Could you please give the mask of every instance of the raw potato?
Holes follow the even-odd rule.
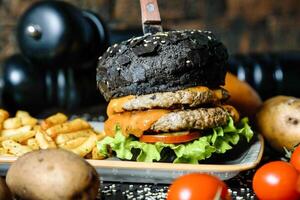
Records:
[[[46,150],[33,151],[21,157],[15,162],[12,164],[7,173],[6,180],[8,186],[13,194],[23,199],[40,200],[56,200],[60,199],[67,200],[75,199],[82,200],[92,200],[96,199],[98,189],[100,185],[98,175],[95,169],[87,162],[74,153],[60,149],[50,149]]]
[[[284,96],[276,96],[265,101],[257,114],[256,119],[256,123],[258,131],[263,135],[271,146],[275,149],[282,152],[284,150],[283,147],[287,148],[288,150],[292,150],[294,146],[300,143],[300,99],[294,97]]]

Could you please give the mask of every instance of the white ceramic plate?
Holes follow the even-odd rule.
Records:
[[[176,178],[184,174],[196,172],[207,173],[217,176],[222,180],[226,180],[236,176],[239,172],[253,168],[259,163],[262,157],[264,146],[263,136],[257,134],[257,138],[254,143],[236,159],[227,163],[225,162],[221,164],[184,164],[162,163],[147,163],[128,161],[121,161],[116,159],[96,160],[87,160],[90,164],[94,166],[99,174],[102,180],[106,181],[129,182],[157,183],[155,184],[164,183],[171,183]],[[0,157],[0,169],[1,175],[5,175],[9,165],[17,159],[16,157]],[[93,127],[97,130],[103,130],[103,123],[95,122],[90,122]]]

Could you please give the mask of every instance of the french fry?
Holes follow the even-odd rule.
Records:
[[[32,130],[25,132],[15,132],[15,134],[13,135],[8,135],[0,137],[0,141],[2,141],[10,139],[17,142],[21,143],[35,136],[36,132]]]
[[[77,147],[83,143],[89,138],[87,137],[78,137],[78,138],[70,140],[62,144],[58,145],[61,148],[69,150],[69,149],[73,149]]]
[[[86,129],[88,130],[82,130],[74,132],[64,134],[60,134],[55,138],[55,142],[59,145],[60,145],[67,142],[71,140],[73,140],[80,137],[86,137],[86,138],[90,136],[91,134],[95,134],[94,133],[91,129]]]
[[[23,125],[29,125],[33,126],[37,124],[38,120],[37,119],[32,117],[28,112],[24,111],[17,111],[16,116],[17,117],[21,119],[22,126]]]
[[[6,140],[2,142],[2,144],[3,148],[7,150],[8,152],[9,153],[10,153],[16,156],[20,156],[28,152],[29,152],[33,150],[27,146],[23,145],[20,144],[12,140]]]
[[[3,128],[3,123],[9,116],[9,114],[6,110],[0,109],[0,130],[4,129]]]
[[[103,139],[105,136],[105,132],[102,131],[102,132],[97,133],[97,139],[98,141]]]
[[[79,146],[73,149],[69,149],[76,154],[80,155],[82,157],[86,156],[88,154],[92,151],[93,147],[95,147],[96,144],[97,138],[96,134],[91,134],[93,135],[90,135],[86,141]]]
[[[55,125],[65,123],[67,120],[68,119],[67,116],[61,113],[57,113],[57,114],[51,116],[42,121],[41,124],[42,129],[45,130]]]
[[[32,130],[32,127],[30,125],[26,125],[16,129],[8,129],[0,131],[0,135],[3,137],[7,138],[11,136],[13,136],[19,134],[23,134],[28,132]]]
[[[36,139],[35,138],[31,138],[26,141],[26,145],[28,146],[33,150],[38,150],[40,148],[38,143]]]
[[[78,119],[73,120],[69,122],[66,122],[62,124],[58,124],[46,130],[46,132],[50,137],[54,138],[59,134],[69,133],[72,132],[81,130],[88,129],[90,128],[90,124],[86,121],[78,118]]]
[[[4,120],[5,120],[9,117],[9,113],[5,110],[4,109],[0,109],[0,123],[2,124]]]
[[[105,158],[105,156],[99,152],[96,146],[95,146],[92,151],[92,159],[99,160],[101,160]]]
[[[41,149],[55,148],[57,147],[55,143],[52,139],[52,138],[48,136],[48,135],[41,131],[37,131],[36,136],[35,134],[35,138],[38,144]]]
[[[4,121],[3,124],[3,129],[16,129],[21,127],[22,125],[21,119],[17,117],[12,117],[14,118],[9,118]]]
[[[7,149],[6,149],[2,147],[0,147],[0,155],[4,155],[8,153]]]

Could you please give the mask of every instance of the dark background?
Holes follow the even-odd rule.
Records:
[[[213,31],[225,44],[228,47],[230,54],[256,52],[272,52],[296,50],[300,50],[300,0],[286,0],[282,1],[274,0],[220,0],[216,1],[208,0],[158,0],[163,26],[166,29],[205,29]],[[108,24],[109,29],[114,31],[135,30],[141,30],[141,26],[139,0],[66,0],[82,9],[89,9],[94,11],[102,17]],[[38,0],[0,0],[0,62],[7,56],[16,52],[17,50],[14,31],[18,18],[26,9],[30,5]],[[111,38],[115,41],[122,38]]]
[[[298,84],[300,71],[300,0],[287,0],[283,1],[273,0],[220,0],[216,1],[208,0],[158,0],[162,23],[164,30],[175,29],[179,30],[186,29],[199,29],[213,31],[222,42],[227,46],[230,56],[228,70],[238,75],[239,79],[247,81],[259,94],[263,100],[279,94],[300,97],[300,84]],[[99,113],[99,108],[86,108],[92,106],[101,105],[101,114],[105,108],[105,102],[97,90],[95,81],[96,65],[88,69],[90,76],[83,76],[87,72],[73,70],[75,75],[71,77],[75,80],[75,85],[52,85],[56,88],[68,88],[68,91],[76,91],[75,99],[68,99],[68,95],[64,93],[62,101],[54,90],[53,100],[49,101],[41,95],[46,91],[37,89],[28,94],[22,85],[18,86],[20,91],[16,91],[17,87],[7,89],[8,93],[14,97],[10,98],[2,92],[7,85],[2,79],[2,74],[0,69],[0,106],[12,111],[19,109],[23,109],[38,113],[45,110],[54,112],[63,108],[71,114],[79,109],[87,113],[95,112]],[[139,0],[65,0],[83,10],[87,9],[95,12],[103,19],[109,30],[110,44],[117,43],[128,38],[142,34],[140,7]],[[0,68],[5,60],[19,51],[15,33],[19,19],[29,6],[39,0],[0,0]],[[28,80],[32,82],[27,87],[32,88],[31,84],[36,85],[29,74]],[[46,70],[44,66],[34,66],[34,69]],[[20,101],[15,101],[17,95]],[[25,102],[31,102],[24,107]],[[7,97],[3,104],[3,97]],[[35,106],[39,103],[40,107]]]

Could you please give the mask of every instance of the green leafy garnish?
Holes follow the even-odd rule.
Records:
[[[214,153],[224,153],[234,147],[239,141],[242,136],[249,142],[253,136],[253,132],[249,126],[247,117],[242,119],[236,127],[234,124],[233,120],[230,116],[226,126],[213,128],[210,132],[196,140],[187,143],[179,144],[166,144],[159,142],[153,144],[141,142],[132,136],[126,138],[122,133],[120,127],[116,126],[116,133],[114,138],[108,136],[97,143],[98,151],[105,156],[109,156],[109,148],[116,153],[116,156],[121,159],[131,160],[134,157],[132,149],[139,150],[139,153],[135,159],[140,162],[149,162],[158,161],[162,158],[160,154],[163,149],[168,147],[172,150],[176,156],[174,163],[197,163],[202,160],[209,158]]]

